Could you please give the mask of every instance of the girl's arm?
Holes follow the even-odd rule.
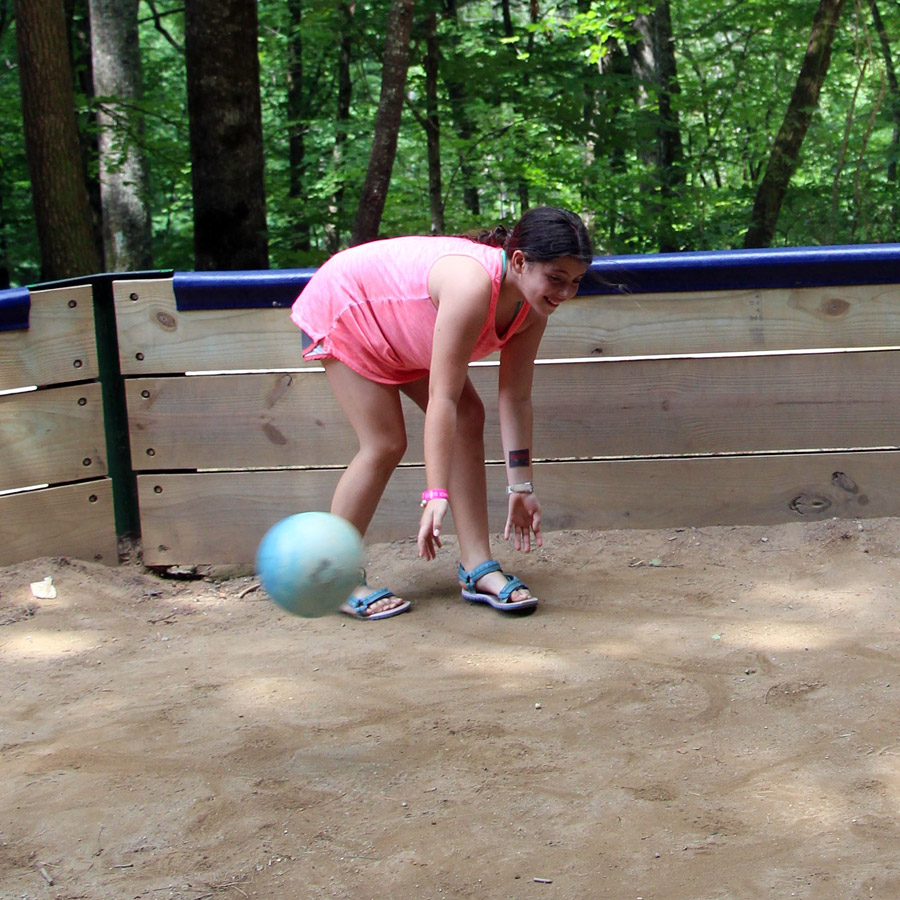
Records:
[[[532,454],[533,432],[532,389],[534,362],[546,324],[545,319],[532,321],[512,338],[501,351],[498,407],[508,486],[533,484]],[[537,546],[542,546],[540,504],[535,493],[515,492],[509,494],[508,517],[504,532],[505,539],[513,538],[516,550],[530,551],[532,532]]]
[[[458,403],[468,376],[468,362],[490,308],[491,281],[484,267],[475,260],[467,257],[450,256],[439,260],[432,269],[429,279],[429,292],[438,306],[429,378],[429,396],[425,419],[424,446],[427,488],[447,490],[456,428]],[[426,503],[420,522],[418,538],[419,554],[427,559],[435,558],[435,547],[439,547],[442,522],[449,506],[446,500],[436,499]]]

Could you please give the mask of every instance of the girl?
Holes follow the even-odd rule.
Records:
[[[443,522],[449,507],[458,537],[460,560],[458,575],[464,598],[506,612],[532,611],[538,603],[524,583],[505,573],[490,554],[484,446],[484,408],[467,374],[468,363],[500,349],[498,409],[509,485],[508,517],[503,535],[524,553],[541,544],[541,508],[532,485],[532,369],[549,314],[574,295],[594,255],[591,243],[580,217],[563,209],[540,207],[527,212],[509,233],[502,226],[476,237],[411,236],[376,241],[339,252],[319,269],[292,307],[292,319],[303,331],[304,359],[321,361],[334,394],[359,438],[359,450],[339,481],[330,509],[365,533],[386,485],[406,450],[406,430],[400,398],[401,390],[425,411],[424,442],[426,487],[417,541],[419,556],[431,560],[440,546]],[[362,583],[341,610],[360,619],[382,619],[407,611],[411,604],[386,589],[374,590]]]

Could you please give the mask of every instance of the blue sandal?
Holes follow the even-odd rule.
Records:
[[[533,597],[518,601],[508,600],[516,590],[524,589],[528,590],[527,586],[518,578],[502,572],[501,564],[494,560],[487,560],[468,573],[460,563],[458,576],[462,589],[462,598],[474,603],[484,603],[501,612],[517,612],[532,611],[537,607],[538,599]],[[476,588],[477,582],[486,575],[497,571],[501,572],[508,582],[497,595]]]
[[[364,620],[374,620],[388,618],[409,611],[411,607],[410,601],[404,601],[398,605],[389,609],[369,614],[368,609],[377,602],[388,597],[396,596],[391,590],[384,588],[374,590],[363,597],[352,596],[340,607],[340,611],[354,618]]]

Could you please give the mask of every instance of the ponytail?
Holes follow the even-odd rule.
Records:
[[[588,264],[592,263],[594,254],[592,243],[585,226],[579,216],[568,210],[542,205],[527,211],[510,231],[501,225],[466,236],[479,243],[505,249],[508,255],[519,249],[529,262],[548,261],[564,257],[572,257]]]
[[[510,234],[506,227],[498,224],[495,228],[482,230],[472,235],[472,239],[481,244],[497,247],[505,248]]]

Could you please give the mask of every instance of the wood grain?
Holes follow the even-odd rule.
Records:
[[[64,556],[99,562],[115,567],[119,561],[115,527],[111,479],[103,479],[15,494],[0,496],[0,565],[8,565],[18,561],[53,556]]]
[[[863,351],[791,355],[691,358],[539,364],[534,371],[535,459],[670,455],[887,447],[900,445],[900,351]],[[347,465],[358,444],[322,372],[129,380],[127,390],[133,464],[136,470]],[[405,462],[422,463],[422,413],[411,403],[405,403],[409,441]],[[472,367],[469,372],[489,411],[496,410],[497,367]],[[488,459],[503,459],[496,414],[489,413],[485,436]]]
[[[35,385],[42,386],[59,383],[94,379],[98,377],[92,291],[89,285],[32,291],[29,328],[25,330],[0,332],[0,391]]]
[[[747,525],[840,518],[896,516],[900,513],[900,451],[769,455],[705,458],[622,460],[541,463],[536,468],[535,477],[544,512],[544,530],[549,533],[559,530],[685,527],[728,524]],[[144,561],[152,566],[185,563],[251,563],[259,540],[271,524],[290,514],[311,509],[327,509],[340,471],[322,470],[139,475],[138,484],[142,512]],[[399,468],[390,482],[369,533],[369,541],[411,540],[415,533],[420,511],[416,501],[425,479],[421,467]],[[488,467],[491,532],[502,532],[506,516],[505,475],[500,465]]]
[[[289,368],[310,368],[301,357],[300,331],[292,322],[286,309],[249,309],[178,312],[171,280],[158,279],[145,281],[118,281],[113,284],[118,333],[121,372],[127,376],[227,369]]]
[[[0,445],[3,449],[3,464],[0,468],[0,491],[46,483],[51,484],[96,478],[107,474],[106,448],[100,383],[90,382],[82,385],[74,385],[0,397]]]
[[[616,357],[673,354],[773,351],[798,349],[900,346],[900,285],[886,285],[715,291],[691,293],[602,295],[576,298],[562,305],[551,317],[539,354],[541,358]]]
[[[579,297],[567,302],[551,317],[538,358],[597,358],[807,349],[900,346],[900,285],[878,285],[734,291],[715,291],[687,294],[602,295]],[[122,371],[126,376],[204,371],[274,368],[309,368],[300,355],[299,335],[286,309],[177,312],[171,280],[122,281],[114,283]]]

